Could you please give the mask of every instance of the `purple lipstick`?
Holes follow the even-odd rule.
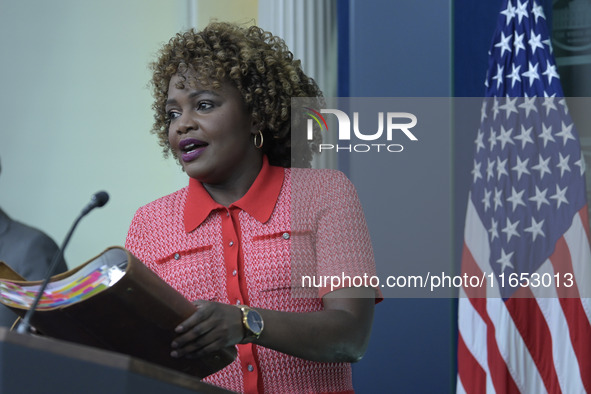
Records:
[[[193,138],[183,139],[179,144],[179,148],[181,151],[181,159],[185,162],[189,162],[194,160],[200,156],[208,145],[207,143]]]

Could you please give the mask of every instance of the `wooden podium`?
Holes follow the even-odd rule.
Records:
[[[0,393],[7,394],[35,393],[54,394],[82,393],[87,394],[111,394],[136,393],[149,394],[229,393],[229,391],[207,384],[186,374],[121,354],[51,338],[19,334],[0,326]]]

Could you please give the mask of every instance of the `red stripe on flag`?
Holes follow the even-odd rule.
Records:
[[[515,293],[513,297],[507,300],[505,304],[538,370],[546,388],[549,393],[561,393],[560,385],[554,364],[552,349],[552,335],[545,319],[534,296],[529,288],[521,288]]]
[[[584,207],[579,210],[579,214],[581,218],[582,224],[583,222],[583,227],[586,233],[589,244],[591,244],[591,235],[589,227],[588,206],[589,205],[585,204]]]
[[[461,381],[466,393],[471,394],[486,393],[486,373],[467,347],[460,332],[458,336],[458,373]]]
[[[571,288],[566,288],[562,281],[557,289],[560,303],[567,322],[573,348],[578,361],[582,381],[586,391],[591,393],[591,326],[587,318],[580,299],[571,297],[577,297],[579,293],[576,281]],[[562,278],[562,273],[573,273],[571,255],[564,237],[561,237],[556,244],[555,251],[550,257],[555,273],[559,273]],[[583,221],[585,229],[588,222]]]
[[[466,274],[469,276],[474,276],[480,278],[482,277],[483,273],[475,261],[466,243],[464,243],[462,255],[462,275]],[[469,298],[486,298],[486,283],[484,283],[479,287],[464,287],[466,294]]]
[[[487,344],[488,366],[493,384],[497,393],[505,393],[509,394],[514,393],[519,394],[520,392],[507,367],[497,345],[495,334],[495,327],[486,310],[487,298],[470,298],[470,301],[474,308],[479,314],[487,326]],[[483,275],[466,244],[464,247],[462,265],[463,272],[479,274]],[[468,294],[470,288],[464,288]],[[464,387],[468,392],[470,388]]]
[[[573,269],[571,255],[566,242],[563,235],[563,237],[559,238],[555,246],[554,252],[549,258],[553,267],[555,275],[558,274],[559,278],[557,282],[556,291],[559,298],[579,298],[579,293],[578,286],[575,279]],[[564,285],[567,284],[568,280],[563,280],[568,277],[564,275],[572,275],[572,286],[568,287]]]
[[[497,392],[510,394],[512,393],[519,394],[520,392],[513,379],[498,348],[495,336],[495,328],[493,323],[487,313],[486,308],[487,299],[478,298],[480,299],[470,299],[471,302],[474,308],[479,314],[484,321],[487,327],[487,343],[488,365],[494,387]]]
[[[582,305],[580,299],[571,298],[567,299],[560,299],[561,306],[565,314],[574,351],[578,361],[582,382],[587,392],[591,394],[591,328]]]

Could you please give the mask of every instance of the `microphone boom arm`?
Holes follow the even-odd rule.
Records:
[[[40,301],[57,266],[60,259],[63,255],[65,249],[74,231],[81,219],[93,209],[96,207],[101,207],[105,205],[109,198],[108,194],[103,191],[94,194],[91,201],[82,211],[78,216],[69,231],[61,246],[54,255],[51,263],[45,278],[31,306],[26,313],[16,331],[21,334],[30,333],[30,321]]]

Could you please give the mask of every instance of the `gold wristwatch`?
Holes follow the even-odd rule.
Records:
[[[242,321],[245,333],[245,338],[251,338],[258,339],[262,333],[264,327],[264,323],[262,317],[259,312],[246,306],[238,306],[242,313]]]

